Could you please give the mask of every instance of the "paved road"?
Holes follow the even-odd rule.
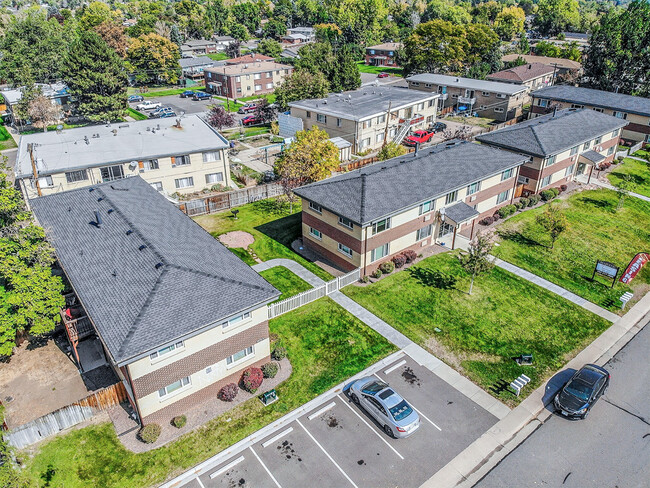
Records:
[[[650,363],[647,358],[650,347],[650,327],[646,326],[641,332],[605,366],[611,373],[611,384],[606,394],[596,405],[586,421],[569,421],[556,416],[552,417],[475,486],[479,488],[523,487],[543,486],[569,488],[613,487],[625,488],[650,486]]]

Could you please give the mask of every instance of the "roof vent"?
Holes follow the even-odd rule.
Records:
[[[146,131],[150,132],[152,130],[150,129],[152,128],[148,127],[147,126]]]
[[[117,271],[116,270],[112,270],[114,271],[110,274],[114,277],[118,276],[117,275]]]
[[[113,210],[115,209],[109,208],[111,209],[108,209],[107,213],[110,214],[115,211]]]
[[[126,231],[126,234],[127,236],[133,233],[133,230],[130,229]]]
[[[157,124],[156,129],[159,130],[160,130],[160,124]]]
[[[114,129],[110,132],[112,132],[114,136],[117,136],[118,131],[116,130],[118,129]]]
[[[98,138],[100,137],[99,133],[94,133],[92,137],[94,138]]]
[[[147,248],[147,246],[143,244],[141,245],[140,245],[138,249],[141,251]]]
[[[128,128],[129,126],[129,124],[122,124],[117,126],[119,127],[117,128]]]
[[[101,228],[102,222],[103,224],[99,211],[94,211],[95,219],[94,225],[95,224],[97,228]]]
[[[101,197],[100,197],[96,200],[99,202],[100,202],[105,198]]]
[[[95,189],[96,188],[91,188],[93,187],[89,188],[89,192],[93,192]]]
[[[88,136],[84,136],[84,140],[87,145],[91,143],[90,142]]]
[[[164,264],[162,262],[158,262],[155,266],[156,270],[157,269],[161,268]]]
[[[456,78],[455,81],[458,82],[459,82],[459,78]]]

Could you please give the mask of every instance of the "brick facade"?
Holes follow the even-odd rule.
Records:
[[[340,243],[347,246],[355,252],[360,253],[362,252],[361,243],[360,241],[343,230],[332,225],[304,211],[302,213],[302,220],[304,224],[320,231],[327,236]]]
[[[337,255],[336,253],[329,250],[312,240],[308,238],[303,238],[303,244],[305,247],[314,251],[333,263],[342,269],[346,271],[351,271],[357,268],[356,266],[341,255]],[[303,216],[306,214],[303,212]]]

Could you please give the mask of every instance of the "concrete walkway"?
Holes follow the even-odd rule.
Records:
[[[313,287],[321,286],[326,283],[323,280],[297,262],[290,259],[282,258],[275,259],[272,259],[252,266],[252,269],[259,273],[260,272],[279,266],[285,267],[305,281]]]
[[[514,265],[497,258],[495,258],[495,265],[535,284],[567,299],[568,300],[594,313],[611,322],[618,320],[619,316],[609,311],[604,309],[589,301],[553,283]]]

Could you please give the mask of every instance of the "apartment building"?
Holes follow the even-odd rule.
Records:
[[[513,119],[521,115],[527,97],[528,87],[523,85],[465,78],[440,74],[427,73],[412,76],[406,79],[411,89],[439,94],[439,109],[440,113],[458,112],[475,113],[482,117],[491,118],[501,122]]]
[[[532,98],[531,117],[536,117],[549,113],[555,109],[576,108],[586,108],[622,119],[628,122],[627,126],[623,129],[621,138],[627,142],[635,143],[640,142],[650,143],[650,98],[639,97],[635,96],[567,85],[559,85],[541,89],[531,93]]]
[[[253,53],[225,60],[225,64],[230,65],[249,64],[270,61],[274,61],[274,58],[272,57],[257,53]]]
[[[475,138],[482,143],[529,156],[531,160],[523,165],[520,171],[516,195],[535,193],[548,188],[558,186],[572,180],[575,176],[587,173],[590,179],[594,167],[613,160],[622,130],[628,123],[624,120],[591,110],[581,109],[565,109],[492,132],[479,135]]]
[[[21,136],[17,153],[15,168],[16,179],[25,197],[30,199],[55,193],[138,175],[159,191],[169,195],[195,192],[216,185],[233,186],[230,174],[227,152],[228,142],[213,128],[195,114],[177,119],[169,118],[93,126]]]
[[[377,66],[397,67],[396,56],[397,52],[404,46],[400,43],[390,42],[377,45],[366,47],[365,58],[365,65]]]
[[[566,74],[571,73],[577,76],[582,70],[582,64],[579,62],[562,58],[513,53],[505,55],[501,58],[504,63],[515,62],[518,58],[522,58],[527,63],[541,63],[556,69],[556,75]]]
[[[436,121],[438,94],[421,92],[404,88],[385,86],[367,86],[360,89],[339,94],[332,93],[323,99],[308,99],[289,103],[291,116],[302,119],[304,129],[308,130],[314,126],[326,131],[330,137],[341,137],[353,145],[353,153],[379,149],[384,145],[385,139],[399,143],[410,130],[426,128]]]
[[[293,66],[267,61],[258,61],[251,63],[244,63],[204,69],[206,91],[231,98],[238,98],[261,95],[272,93],[293,70]]]
[[[455,248],[462,239],[466,242],[472,238],[476,221],[486,215],[492,215],[496,209],[512,202],[519,168],[529,157],[475,143],[454,141],[368,166],[299,188],[294,192],[302,198],[302,223],[303,245],[348,271],[360,267],[363,275],[370,274],[383,262],[407,249],[418,251],[436,243]]]
[[[528,86],[529,90],[534,90],[552,85],[554,81],[555,68],[542,63],[530,63],[493,73],[487,76],[487,80]]]
[[[213,399],[224,384],[238,381],[244,368],[261,365],[269,361],[270,352],[267,305],[281,294],[277,290],[138,176],[46,196],[32,201],[34,214],[54,247],[58,261],[102,344],[107,361],[125,386],[131,403],[141,423],[169,423],[173,417],[184,413],[208,399]],[[71,325],[66,331],[73,342],[77,331]]]

